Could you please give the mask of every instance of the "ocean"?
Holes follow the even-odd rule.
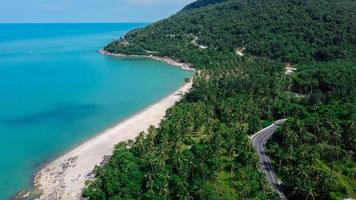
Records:
[[[165,63],[145,58],[121,58],[105,56],[97,53],[97,50],[103,47],[115,38],[119,38],[132,29],[144,26],[146,24],[131,23],[95,24],[87,23],[85,24],[0,24],[0,194],[0,199],[8,199],[22,189],[30,187],[33,175],[40,167],[103,130],[134,114],[164,97],[182,85],[185,77],[190,77],[192,73],[169,65]]]

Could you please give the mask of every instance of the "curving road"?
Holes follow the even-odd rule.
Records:
[[[285,200],[286,198],[283,193],[279,186],[278,180],[270,164],[268,156],[266,154],[265,149],[265,145],[267,141],[274,133],[278,128],[278,127],[284,123],[287,119],[282,119],[277,121],[268,127],[265,128],[255,134],[251,137],[253,146],[254,148],[257,152],[261,161],[261,168],[263,172],[267,175],[267,178],[269,182],[272,186],[273,188],[279,195],[282,200]]]

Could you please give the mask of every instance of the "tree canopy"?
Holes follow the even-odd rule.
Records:
[[[267,144],[267,150],[277,175],[282,181],[281,186],[288,199],[342,199],[348,197],[356,197],[356,170],[355,155],[356,147],[355,112],[356,100],[355,17],[356,3],[352,0],[227,0],[223,1],[198,0],[171,17],[133,31],[105,47],[106,52],[126,54],[166,56],[179,61],[189,63],[201,72],[195,75],[193,89],[181,102],[169,109],[160,126],[151,128],[134,140],[119,144],[109,162],[95,169],[96,179],[89,181],[82,196],[92,199],[279,199],[259,169],[259,162],[248,137],[277,119],[288,118],[287,122],[282,126]],[[293,66],[298,70],[290,75],[285,74],[285,66]]]

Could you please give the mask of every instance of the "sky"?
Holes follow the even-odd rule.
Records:
[[[76,22],[152,22],[169,16],[175,13],[194,0],[0,0],[0,23],[58,23],[62,22],[66,23],[71,22],[75,23]]]

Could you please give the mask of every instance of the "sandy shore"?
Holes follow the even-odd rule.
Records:
[[[92,171],[96,165],[100,165],[107,156],[112,154],[115,145],[120,142],[136,138],[140,132],[145,131],[152,125],[157,126],[164,117],[167,109],[171,107],[182,98],[182,96],[190,90],[192,86],[192,82],[183,84],[183,86],[173,93],[139,113],[122,122],[80,145],[47,165],[35,175],[34,186],[37,192],[41,193],[40,199],[52,200],[62,199],[69,200],[80,199],[82,190],[85,185],[85,181],[93,177]],[[167,61],[167,58],[156,58],[167,63],[181,67],[187,70],[193,70],[190,66],[181,63],[177,63],[171,60]],[[154,59],[155,57],[146,56]],[[104,52],[100,52],[103,53],[108,54]]]

